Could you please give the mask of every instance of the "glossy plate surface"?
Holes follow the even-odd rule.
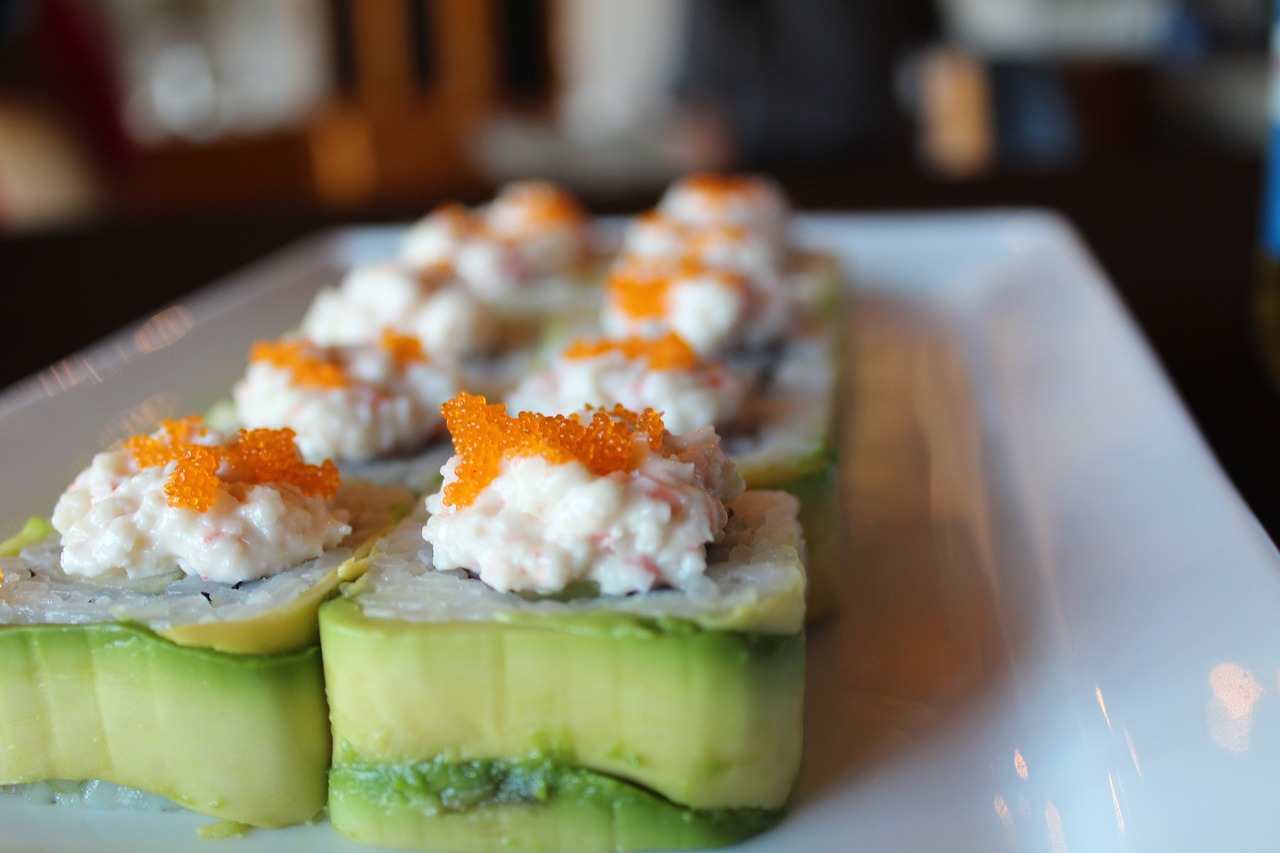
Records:
[[[811,631],[805,761],[792,814],[778,829],[739,848],[752,851],[943,850],[1091,851],[1274,850],[1280,842],[1280,559],[1215,463],[1103,276],[1068,226],[1048,213],[1015,211],[913,216],[803,216],[797,229],[803,243],[837,252],[851,271],[842,448],[848,563],[836,615]],[[389,253],[397,229],[345,229],[299,244],[0,395],[0,446],[4,447],[0,530],[15,531],[27,514],[48,512],[59,492],[96,449],[165,417],[200,410],[229,391],[253,339],[277,335],[298,321],[312,293],[350,262]],[[0,847],[6,851],[214,850],[193,833],[207,818],[36,807],[0,796]],[[238,851],[361,850],[320,824],[225,841]]]

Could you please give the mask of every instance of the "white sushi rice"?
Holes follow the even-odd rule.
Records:
[[[59,562],[61,547],[56,535],[22,549],[16,557],[0,558],[0,625],[85,624],[124,621],[143,623],[155,629],[185,624],[245,619],[274,609],[300,596],[353,554],[349,548],[334,548],[320,557],[265,579],[231,585],[184,575],[179,571],[132,581],[108,582],[100,578],[92,580],[64,573]]]
[[[12,796],[34,805],[60,805],[66,807],[109,810],[118,809],[146,812],[171,812],[184,810],[181,806],[165,797],[102,780],[77,781],[73,780],[51,780],[24,784],[0,785],[0,796]]]
[[[708,550],[708,566],[701,582],[682,590],[666,589],[633,595],[595,596],[567,600],[531,599],[516,594],[499,592],[461,570],[435,571],[430,547],[421,537],[422,517],[406,519],[377,541],[367,574],[353,588],[366,617],[412,622],[503,621],[594,613],[685,620],[704,628],[784,633],[797,632],[803,621],[803,540],[796,520],[796,498],[781,492],[748,491],[733,504],[723,538]]]
[[[15,557],[0,557],[0,625],[85,624],[124,621],[140,623],[157,630],[185,624],[239,621],[267,613],[305,594],[353,554],[353,549],[412,508],[415,495],[405,488],[352,481],[343,485],[333,503],[346,511],[352,531],[339,547],[265,579],[229,584],[185,575],[176,567],[168,573],[143,578],[109,577],[87,578],[66,573],[60,565],[61,547],[57,534],[23,548]]]

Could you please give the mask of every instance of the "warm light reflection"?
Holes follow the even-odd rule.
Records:
[[[1121,808],[1114,778],[1110,773],[1108,777],[1113,805],[1116,816],[1118,828],[1122,834],[1125,830],[1125,821],[1123,812]]]
[[[1095,696],[1105,721],[1109,730],[1113,730],[1112,723],[1109,717],[1106,706],[1100,686],[1095,686]]]
[[[1251,671],[1235,663],[1226,662],[1215,666],[1209,674],[1208,680],[1213,696],[1208,705],[1206,713],[1206,721],[1212,741],[1221,748],[1230,752],[1242,753],[1248,750],[1253,719],[1253,709],[1265,691]]]
[[[1032,815],[1032,810],[1030,802],[1025,795],[1020,795],[1018,799],[1018,814],[1025,820],[1029,820]]]
[[[1140,779],[1143,776],[1142,769],[1137,756],[1136,747],[1129,730],[1125,728],[1124,733],[1131,760]]]
[[[86,383],[101,384],[106,376],[112,373],[129,355],[121,345],[116,345],[99,348],[86,356],[72,355],[52,365],[39,373],[36,380],[47,397],[53,397]]]
[[[1065,853],[1067,848],[1064,829],[1061,816],[1057,808],[1051,800],[1046,804],[1045,819],[1052,851],[1056,853]]]
[[[73,388],[86,382],[100,383],[102,378],[93,364],[82,356],[71,356],[52,365],[40,374],[40,380],[48,396],[54,396],[59,393]]]
[[[169,394],[158,394],[152,396],[117,416],[105,425],[99,439],[99,447],[108,447],[133,435],[148,433],[154,430],[161,420],[178,416],[176,396]]]
[[[190,311],[183,306],[172,306],[155,315],[134,334],[135,345],[141,352],[150,353],[160,350],[180,340],[193,326]]]
[[[1026,780],[1028,777],[1028,768],[1024,758],[1019,750],[1015,749],[1014,756],[1014,765],[1015,771],[1020,779]]]
[[[995,811],[1011,840],[1016,840],[1016,832],[1012,813],[1007,803],[1001,794],[995,795],[994,805]]]

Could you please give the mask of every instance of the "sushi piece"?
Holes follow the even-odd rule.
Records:
[[[625,257],[612,267],[606,280],[601,325],[605,334],[611,337],[639,336],[653,338],[675,332],[701,356],[721,355],[745,349],[760,349],[781,339],[792,325],[792,315],[785,293],[766,279],[689,260]]]
[[[778,492],[746,492],[709,428],[678,436],[664,431],[657,415],[616,409],[555,417],[506,414],[505,407],[463,396],[445,407],[457,453],[445,468],[445,486],[426,502],[431,514],[406,520],[378,540],[362,578],[321,609],[321,630],[335,750],[330,779],[329,817],[337,832],[367,844],[421,850],[626,850],[720,846],[764,831],[782,818],[798,767],[802,734],[804,574],[794,498]]]
[[[452,203],[437,208],[408,229],[401,243],[398,260],[415,271],[452,276],[503,316],[544,315],[570,306],[581,293],[581,285],[593,279],[594,239],[588,217],[578,201],[561,188],[540,180],[507,184],[490,203],[471,209]]]
[[[658,213],[681,225],[692,229],[725,226],[742,229],[762,236],[778,247],[785,245],[790,208],[787,198],[777,183],[766,177],[755,175],[728,175],[701,173],[680,178],[667,188],[657,206]]]
[[[438,407],[457,392],[459,381],[455,365],[429,358],[418,338],[384,329],[376,343],[323,347],[301,337],[259,342],[250,350],[247,374],[233,389],[236,423],[251,428],[292,429],[303,456],[313,462],[332,458],[345,477],[401,484],[419,492],[435,485],[446,445],[434,442],[445,432]]]
[[[722,437],[726,453],[742,473],[748,487],[784,489],[801,498],[800,516],[808,546],[808,615],[815,620],[830,611],[835,595],[835,580],[839,570],[838,475],[832,437],[835,371],[832,340],[829,335],[814,332],[793,337],[771,356],[762,374],[715,359],[701,359],[674,333],[652,340],[641,338],[607,339],[575,342],[545,369],[530,375],[505,398],[509,409],[566,415],[587,405],[607,408],[617,403],[633,410],[651,408],[661,413],[665,424],[677,433],[713,425]]]
[[[662,413],[664,424],[672,432],[681,433],[707,426],[722,426],[735,418],[752,384],[750,377],[731,370],[724,362],[700,358],[676,333],[670,333],[660,338],[581,339],[571,344],[545,369],[531,373],[504,399],[509,409],[516,411],[534,411],[544,414],[572,414],[587,405],[607,408],[617,404],[634,411],[650,408]]]
[[[188,417],[99,453],[59,499],[50,522],[32,522],[0,552],[0,786],[63,780],[103,780],[165,797],[185,808],[233,823],[275,828],[312,819],[323,809],[330,746],[315,613],[352,567],[353,545],[403,514],[407,491],[356,491],[350,511],[334,507],[341,485],[333,464],[305,464],[288,431],[254,430],[227,437]]]
[[[316,294],[300,324],[300,333],[321,346],[368,344],[379,340],[388,330],[417,337],[427,355],[433,359],[456,360],[489,352],[496,345],[496,328],[490,311],[470,290],[443,274],[418,273],[395,261],[384,261],[352,267],[337,286],[324,288]]]
[[[701,174],[684,177],[669,186],[656,208],[636,218],[627,229],[620,252],[624,257],[667,258],[689,258],[706,265],[774,280],[801,313],[816,318],[838,304],[841,280],[840,264],[830,254],[794,245],[789,234],[790,204],[778,184],[762,176]]]

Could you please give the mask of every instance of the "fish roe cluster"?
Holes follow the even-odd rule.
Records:
[[[544,415],[530,412],[508,415],[504,404],[489,404],[485,397],[463,392],[441,406],[459,460],[454,473],[456,480],[444,488],[443,503],[460,508],[471,504],[477,495],[497,477],[504,459],[538,455],[555,465],[577,460],[598,477],[614,472],[634,470],[641,460],[636,453],[635,436],[642,435],[651,451],[660,448],[664,429],[661,415],[649,408],[638,414],[616,405],[612,410],[594,410],[586,423],[577,415]]]
[[[420,340],[417,336],[397,332],[393,329],[389,328],[383,331],[379,346],[391,355],[398,369],[402,370],[410,364],[417,362],[425,362],[427,358]]]
[[[538,223],[579,223],[585,221],[586,217],[585,211],[571,195],[552,184],[543,182],[526,182],[511,189],[507,195],[507,200],[524,206],[533,222]]]
[[[317,349],[297,340],[261,341],[254,344],[248,357],[251,362],[264,361],[282,369],[289,369],[296,385],[324,388],[337,388],[347,384],[347,379],[340,366],[327,358]]]
[[[657,338],[630,337],[618,339],[604,339],[592,342],[578,340],[563,351],[566,359],[586,359],[617,351],[627,359],[633,361],[644,358],[652,370],[690,370],[697,364],[697,357],[692,348],[674,331]]]
[[[638,319],[662,318],[666,311],[666,297],[672,281],[671,276],[658,274],[652,269],[640,265],[626,264],[615,268],[609,275],[605,285],[609,300],[625,315]]]
[[[727,197],[748,194],[757,190],[759,181],[749,175],[729,174],[702,173],[687,177],[681,182],[685,188],[697,193],[719,198],[723,201]]]
[[[747,281],[743,276],[727,270],[711,267],[690,255],[673,264],[633,262],[618,265],[610,273],[605,284],[607,297],[623,314],[638,320],[663,318],[667,312],[667,298],[674,281],[678,279],[705,276],[713,278],[722,284],[742,291],[747,288]]]
[[[292,485],[304,494],[333,498],[339,484],[339,473],[331,460],[325,460],[320,466],[303,462],[294,442],[295,432],[290,429],[242,429],[234,442],[227,446],[193,443],[191,439],[207,437],[208,430],[197,416],[180,420],[165,420],[161,426],[161,436],[136,435],[125,441],[124,446],[139,469],[176,463],[165,484],[164,491],[169,505],[204,512],[211,507],[225,478],[218,473],[225,468],[235,481],[256,484],[276,483]]]

